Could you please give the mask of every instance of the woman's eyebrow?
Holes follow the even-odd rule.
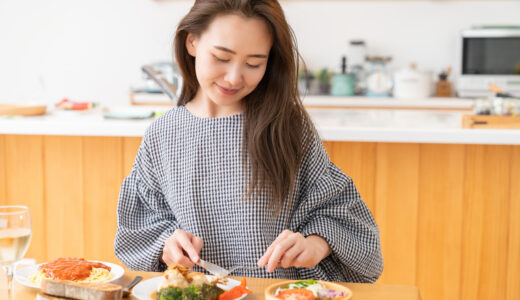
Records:
[[[227,52],[232,54],[236,54],[236,52],[232,50],[222,46],[215,45],[214,48],[219,50]],[[263,58],[267,58],[268,56],[264,54],[250,54],[252,55],[248,55],[248,57]]]

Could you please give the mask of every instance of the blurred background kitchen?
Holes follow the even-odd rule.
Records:
[[[296,36],[303,59],[299,76],[303,101],[315,123],[333,162],[352,178],[380,227],[385,269],[378,283],[417,285],[424,299],[520,299],[520,125],[520,1],[409,0],[405,1],[329,1],[293,0],[281,2]],[[117,199],[121,182],[130,171],[144,132],[156,116],[171,108],[172,101],[142,70],[146,64],[171,84],[182,84],[172,63],[172,42],[177,24],[192,5],[192,1],[116,0],[66,1],[0,0],[0,204],[20,204],[30,206],[33,223],[33,235],[27,257],[42,263],[58,257],[82,257],[118,263],[113,251]]]
[[[128,2],[119,0],[107,1],[20,1],[2,0],[0,4],[0,34],[2,41],[0,60],[0,101],[4,103],[21,102],[53,104],[66,97],[80,101],[84,100],[115,104],[128,104],[128,89],[139,86],[142,77],[140,66],[154,62],[171,61],[171,45],[176,25],[191,5],[191,1],[158,1],[144,0]],[[450,66],[453,70],[450,80],[457,80],[459,52],[457,47],[461,31],[479,25],[519,25],[520,2],[516,1],[283,1],[283,5],[288,19],[296,34],[300,51],[309,69],[316,71],[326,68],[332,72],[341,72],[341,58],[348,53],[351,41],[359,40],[364,42],[366,55],[373,56],[392,57],[386,68],[390,74],[415,62],[418,69],[438,74]],[[347,67],[351,61],[347,56]]]

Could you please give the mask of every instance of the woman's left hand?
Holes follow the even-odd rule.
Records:
[[[305,237],[300,232],[293,232],[289,230],[284,230],[268,248],[262,257],[257,262],[258,266],[262,266],[267,265],[266,270],[269,272],[273,272],[277,266],[282,266],[283,268],[294,267],[300,267],[311,268],[315,266],[323,259],[331,253],[330,247],[324,238],[316,235]]]

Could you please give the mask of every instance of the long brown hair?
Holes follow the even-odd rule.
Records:
[[[298,61],[299,56],[293,32],[287,22],[280,4],[275,0],[197,0],[191,10],[180,22],[176,34],[174,44],[175,53],[184,81],[178,104],[183,106],[194,98],[199,87],[195,72],[195,62],[193,57],[188,54],[185,44],[188,33],[199,36],[205,31],[216,16],[226,14],[240,14],[249,18],[258,18],[264,20],[268,26],[273,37],[273,45],[270,51],[265,73],[255,90],[244,98],[245,105],[243,134],[244,160],[249,160],[251,168],[251,177],[246,197],[256,197],[260,191],[265,190],[270,194],[269,204],[278,213],[285,200],[291,201],[293,197],[294,184],[303,155],[309,142],[304,142],[306,133],[313,130],[313,125],[301,102],[297,85]]]

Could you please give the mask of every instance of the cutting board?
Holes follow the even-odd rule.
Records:
[[[24,105],[4,104],[0,104],[0,115],[14,115],[31,116],[44,115],[46,112],[46,106],[44,105]]]

